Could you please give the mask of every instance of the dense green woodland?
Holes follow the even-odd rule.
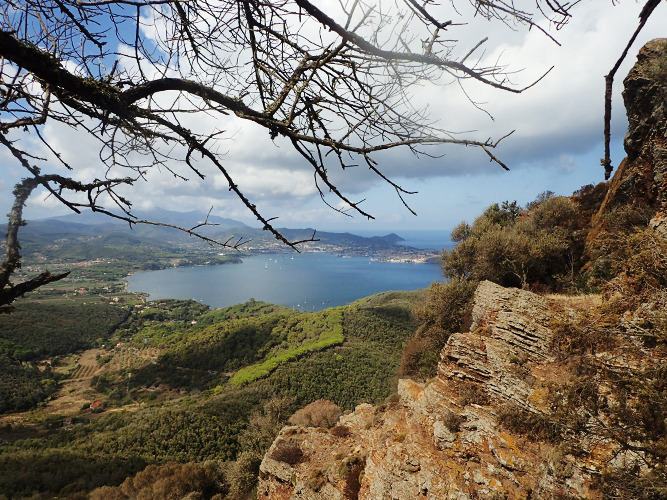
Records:
[[[96,376],[93,383],[110,405],[128,409],[97,414],[85,409],[66,430],[59,415],[37,416],[32,425],[9,425],[0,430],[0,471],[0,491],[14,498],[60,495],[68,497],[106,485],[116,485],[151,464],[222,462],[224,471],[218,473],[228,489],[232,477],[242,477],[230,495],[241,494],[254,486],[259,460],[280,426],[295,410],[319,398],[330,400],[347,410],[362,402],[380,403],[390,395],[398,370],[402,346],[416,329],[411,311],[424,292],[390,292],[362,300],[349,306],[312,313],[301,313],[255,301],[212,311],[192,301],[171,300],[155,302],[131,313],[116,304],[102,310],[118,310],[117,322],[89,335],[79,334],[77,349],[123,341],[125,348],[140,349],[158,348],[162,354],[152,363],[147,362]],[[48,343],[49,328],[27,328],[22,315],[9,315],[2,318],[11,327],[14,349]],[[231,384],[225,371],[233,371],[281,357],[304,345],[313,347],[276,365],[271,372],[240,384]],[[160,397],[159,384],[181,390],[183,396],[173,402]],[[26,389],[26,404],[9,409],[25,409],[51,394],[32,395]],[[329,334],[342,336],[332,346],[319,347],[318,342]],[[47,307],[42,312],[50,315],[52,326],[60,321],[58,307]],[[25,385],[37,369],[24,362]],[[111,349],[98,362],[111,365],[115,350]],[[273,403],[283,408],[279,418],[265,408]],[[62,308],[63,321],[73,313],[72,309]],[[39,312],[43,306],[31,303],[27,308]],[[64,353],[54,347],[50,354]],[[41,380],[51,380],[45,371]]]
[[[104,303],[63,302],[55,303],[43,303],[22,301],[16,306],[12,314],[0,314],[0,351],[19,361],[27,361],[66,354],[100,345],[113,334],[117,327],[129,318],[131,312],[126,308]]]
[[[11,315],[0,314],[0,404],[0,413],[27,410],[54,394],[58,388],[58,381],[61,377],[54,373],[49,366],[41,372],[34,362],[42,359],[55,357],[101,345],[130,314],[129,309],[107,304],[85,304],[81,302],[50,304],[24,301],[18,304]]]
[[[53,395],[59,388],[58,382],[60,378],[49,369],[41,371],[35,366],[20,362],[5,354],[0,354],[0,401],[0,414],[15,411],[29,410],[35,407],[42,401]]]

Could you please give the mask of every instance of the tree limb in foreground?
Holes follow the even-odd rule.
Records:
[[[274,225],[275,217],[262,213],[223,163],[224,123],[253,123],[266,129],[269,140],[284,139],[313,170],[315,184],[322,198],[333,196],[344,208],[325,200],[334,210],[374,218],[332,181],[331,170],[363,165],[395,189],[401,202],[410,210],[404,196],[412,193],[390,179],[373,157],[380,151],[401,148],[423,155],[429,145],[448,144],[479,148],[494,162],[507,169],[494,152],[500,140],[481,140],[438,128],[425,110],[411,105],[412,89],[424,82],[475,81],[501,91],[519,93],[531,87],[511,86],[507,69],[496,64],[486,65],[480,53],[484,40],[458,57],[452,31],[466,28],[449,17],[456,11],[433,3],[408,0],[386,10],[364,0],[352,0],[324,8],[309,0],[5,0],[0,7],[0,142],[27,176],[16,188],[6,241],[7,252],[0,276],[0,305],[7,305],[25,292],[65,276],[47,273],[22,284],[12,285],[9,277],[20,267],[18,228],[24,224],[21,210],[34,189],[44,189],[73,211],[93,210],[132,224],[161,224],[134,218],[126,192],[155,168],[173,174],[176,180],[221,173],[233,193],[269,233],[293,249],[301,242],[287,240]],[[570,4],[564,6],[555,1],[539,2],[536,15],[502,1],[471,0],[478,14],[492,20],[544,29],[542,21],[559,26],[568,21]],[[49,135],[52,127],[70,127],[78,136],[96,140],[99,160],[93,178],[69,161],[61,145]],[[212,244],[237,249],[245,240],[213,241],[196,228],[177,228]],[[203,128],[210,116],[215,119],[215,130]]]

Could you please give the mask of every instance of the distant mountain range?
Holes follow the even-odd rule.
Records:
[[[190,228],[202,223],[207,219],[207,214],[198,211],[182,212],[172,211],[160,208],[155,208],[150,210],[145,210],[133,211],[133,215],[138,219],[170,224],[186,228]],[[110,224],[127,225],[127,223],[107,216],[98,212],[89,211],[79,214],[71,214],[44,219],[35,222],[44,222],[59,221],[69,223],[88,225],[102,225],[107,226]],[[210,224],[215,224],[217,229],[225,229],[241,227],[250,227],[245,224],[237,220],[210,215],[207,220]]]
[[[138,246],[142,245],[155,247],[180,246],[195,247],[208,244],[171,227],[141,224],[134,225],[94,212],[75,214],[31,221],[21,231],[20,237],[24,250],[35,250],[42,245],[47,245],[58,240],[95,240],[95,245],[116,246]],[[219,241],[225,241],[230,238],[248,240],[252,240],[253,245],[274,245],[276,240],[273,234],[260,228],[253,228],[239,221],[210,215],[207,222],[212,225],[199,227],[197,231],[209,238]],[[320,245],[332,245],[337,247],[354,248],[363,247],[379,250],[390,248],[405,240],[394,233],[382,236],[365,237],[349,233],[319,232],[315,233]],[[149,211],[139,211],[133,212],[137,219],[163,223],[186,228],[192,228],[203,223],[208,216],[202,212],[177,212],[157,208]],[[297,229],[279,228],[282,234],[291,241],[306,240],[313,235],[315,229],[309,228]]]

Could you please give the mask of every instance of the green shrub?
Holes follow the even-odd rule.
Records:
[[[584,236],[583,228],[577,204],[568,197],[548,197],[531,205],[528,210],[521,212],[515,204],[504,203],[500,208],[497,204],[491,206],[469,226],[464,222],[452,231],[452,240],[458,242],[454,249],[443,252],[443,265],[445,276],[460,280],[490,280],[504,286],[528,287],[539,282],[556,290],[562,282],[557,276],[569,276],[573,279],[581,264]]]
[[[427,300],[415,306],[413,313],[418,326],[414,335],[404,346],[401,360],[400,375],[426,379],[435,375],[440,351],[447,341],[450,335],[465,329],[470,321],[472,305],[472,297],[477,286],[477,282],[452,280],[446,283],[436,282],[431,284],[428,290]]]

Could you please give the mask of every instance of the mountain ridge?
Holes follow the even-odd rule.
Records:
[[[198,211],[180,212],[158,209],[151,211],[136,211],[138,220],[155,220],[156,224],[131,224],[99,214],[69,215],[28,221],[27,225],[21,230],[25,248],[29,249],[34,246],[62,239],[96,241],[104,241],[109,234],[124,235],[128,245],[152,245],[163,246],[170,243],[198,248],[211,248],[208,243],[172,226],[189,229],[199,226],[197,232],[212,240],[222,242],[239,239],[251,243],[245,246],[253,249],[257,246],[270,248],[277,251],[273,235],[259,228],[248,226],[239,221],[206,214]],[[313,237],[316,245],[326,245],[344,248],[366,247],[375,250],[387,250],[406,240],[394,232],[385,235],[363,236],[347,232],[318,231],[313,228],[279,228],[282,234],[291,241],[308,240]],[[209,224],[201,226],[207,219]]]

